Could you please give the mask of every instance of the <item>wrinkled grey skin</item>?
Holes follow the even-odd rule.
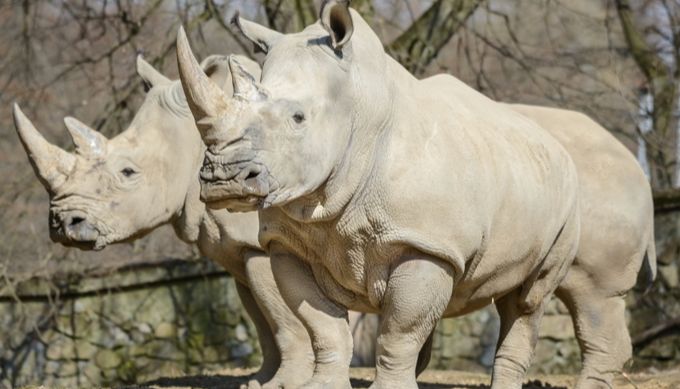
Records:
[[[242,20],[236,21],[245,35],[267,52],[260,84],[234,60],[230,61],[235,93],[232,100],[201,73],[181,31],[178,40],[178,60],[183,88],[208,151],[201,173],[202,197],[212,207],[245,211],[260,209],[260,243],[271,255],[275,279],[285,301],[303,322],[312,339],[316,362],[313,377],[303,388],[349,387],[348,368],[352,346],[346,319],[347,309],[382,313],[373,388],[416,388],[415,373],[418,353],[440,317],[462,315],[495,301],[502,323],[492,382],[492,388],[520,388],[533,351],[545,301],[564,278],[578,248],[579,226],[576,168],[564,148],[541,127],[515,111],[490,100],[448,75],[419,82],[383,52],[381,42],[359,15],[340,2],[330,1],[323,7],[321,21],[297,34],[283,35]]]
[[[76,153],[69,153],[47,142],[16,105],[14,111],[16,128],[33,168],[50,195],[50,230],[52,239],[64,245],[99,250],[113,243],[135,239],[163,224],[171,223],[180,238],[187,242],[196,243],[203,254],[219,263],[235,277],[241,301],[256,325],[264,359],[262,368],[246,386],[251,387],[277,387],[281,381],[294,385],[307,379],[311,374],[313,358],[309,339],[305,330],[283,301],[276,288],[268,256],[261,250],[257,241],[258,222],[256,213],[231,214],[223,210],[208,210],[200,200],[198,175],[205,149],[196,129],[179,82],[168,80],[139,57],[137,64],[138,72],[150,88],[142,105],[127,130],[110,140],[74,119],[68,117],[65,122],[76,146]],[[202,63],[202,70],[229,93],[233,89],[225,56],[211,56]],[[241,58],[251,72],[259,74],[259,65],[245,58]]]

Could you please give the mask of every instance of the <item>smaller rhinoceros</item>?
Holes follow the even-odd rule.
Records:
[[[260,210],[260,245],[270,253],[274,276],[285,301],[303,322],[312,339],[316,362],[313,376],[304,388],[349,388],[348,369],[352,346],[346,319],[348,309],[382,314],[373,388],[417,388],[415,373],[419,352],[441,316],[458,316],[495,302],[502,322],[492,381],[492,389],[519,389],[532,355],[545,302],[563,280],[578,250],[579,230],[577,171],[567,151],[539,125],[517,112],[491,100],[451,76],[442,76],[419,82],[384,52],[381,42],[360,15],[347,7],[347,2],[327,1],[322,8],[320,21],[299,33],[285,35],[236,18],[243,34],[267,53],[260,83],[234,60],[230,61],[235,93],[230,97],[203,75],[181,30],[178,39],[178,59],[182,83],[199,130],[208,148],[201,174],[202,196],[211,206],[243,211]]]
[[[263,354],[263,365],[248,385],[252,387],[278,387],[282,382],[294,386],[304,381],[311,375],[313,357],[307,332],[286,305],[277,291],[268,257],[261,249],[257,241],[258,221],[256,213],[231,214],[223,210],[208,210],[199,199],[200,189],[198,175],[205,149],[192,118],[179,81],[170,81],[139,56],[136,70],[150,88],[143,103],[127,130],[110,140],[72,117],[64,121],[76,146],[75,153],[69,153],[47,142],[15,104],[14,111],[16,129],[36,174],[49,193],[50,201],[50,235],[55,242],[88,250],[100,250],[112,243],[136,239],[163,224],[171,224],[181,239],[197,244],[202,253],[221,265],[233,275],[243,304],[256,326]],[[233,90],[225,56],[211,56],[202,62],[202,71],[227,92]],[[255,75],[259,73],[259,66],[246,58],[239,58]]]

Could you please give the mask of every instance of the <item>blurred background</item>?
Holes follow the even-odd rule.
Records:
[[[49,241],[47,223],[48,197],[31,170],[11,123],[11,104],[17,101],[47,139],[71,151],[73,147],[60,120],[70,114],[111,137],[125,129],[145,94],[135,71],[135,57],[140,54],[169,77],[176,78],[175,41],[177,27],[184,24],[197,55],[240,53],[262,60],[243,39],[230,29],[228,21],[237,9],[247,18],[285,32],[295,32],[316,21],[320,0],[7,0],[0,2],[0,240],[0,388],[42,383],[64,387],[110,385],[153,381],[168,375],[195,374],[220,368],[258,366],[260,355],[252,326],[242,310],[231,278],[190,246],[180,242],[170,228],[163,228],[134,243],[117,245],[96,253],[64,248]],[[569,108],[584,112],[606,127],[635,154],[654,187],[659,275],[649,293],[628,295],[629,323],[636,353],[630,369],[662,369],[680,366],[680,164],[680,0],[352,0],[352,4],[376,30],[387,51],[419,78],[446,71],[496,100]],[[489,372],[499,322],[491,308],[460,319],[445,319],[438,328],[431,367]],[[545,318],[533,372],[576,373],[580,362],[571,324],[564,307],[553,301]],[[373,352],[369,341],[360,341],[354,364],[371,364]],[[365,316],[355,327],[357,339],[361,339],[377,319]]]

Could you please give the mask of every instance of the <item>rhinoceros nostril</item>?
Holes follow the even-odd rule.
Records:
[[[68,226],[74,226],[79,224],[86,220],[85,219],[81,217],[73,217],[68,224],[70,225]]]
[[[252,171],[246,176],[245,180],[247,181],[247,180],[256,178],[259,174],[259,172],[253,171]]]

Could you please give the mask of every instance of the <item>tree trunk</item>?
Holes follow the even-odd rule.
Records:
[[[652,125],[653,130],[647,134],[641,134],[647,143],[648,158],[652,187],[664,189],[673,187],[676,167],[676,153],[678,137],[675,132],[674,117],[676,105],[678,77],[672,73],[655,48],[650,46],[644,34],[635,24],[633,12],[629,0],[615,0],[616,7],[625,38],[630,52],[646,80],[648,88],[653,100],[651,113]]]

